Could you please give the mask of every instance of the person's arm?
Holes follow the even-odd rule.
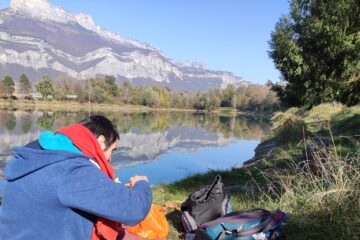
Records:
[[[58,196],[61,202],[66,206],[82,210],[101,217],[123,223],[130,226],[135,225],[145,218],[151,208],[152,198],[151,188],[148,182],[143,180],[137,181],[132,188],[128,188],[123,184],[115,183],[90,163],[89,164],[79,163],[64,180],[58,187]]]

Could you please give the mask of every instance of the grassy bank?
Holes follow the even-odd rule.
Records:
[[[86,102],[82,103],[73,101],[63,101],[51,100],[47,101],[37,100],[39,101],[31,100],[0,100],[0,108],[5,109],[10,109],[36,111],[61,111],[59,110],[68,111],[88,111],[92,112],[97,111],[141,111],[164,110],[170,110],[168,109],[161,109],[151,108],[143,106],[137,105],[124,105],[104,103],[101,104],[97,103],[90,103]],[[186,111],[186,109],[170,109],[176,111]]]
[[[104,104],[92,103],[83,103],[72,101],[58,101],[54,100],[50,101],[45,101],[37,100],[39,101],[31,100],[0,100],[0,109],[18,110],[39,111],[55,111],[59,110],[72,111],[102,111],[100,110],[108,111],[129,110],[133,110],[150,111],[151,108],[140,106],[124,105],[110,104],[102,103]]]
[[[287,224],[287,239],[360,239],[360,233],[360,106],[349,108],[336,104],[324,104],[308,110],[293,108],[287,111],[274,114],[272,120],[273,128],[272,135],[267,137],[266,141],[270,141],[276,144],[267,151],[258,151],[265,155],[258,157],[258,161],[242,168],[221,172],[213,172],[203,175],[196,175],[172,184],[159,186],[154,189],[154,201],[163,205],[168,201],[180,202],[185,200],[191,192],[206,184],[210,184],[217,173],[223,177],[227,191],[231,193],[231,199],[234,209],[253,207],[260,207],[272,210],[279,208],[290,213],[290,218]],[[180,222],[180,211],[173,209],[167,215],[171,225],[171,231],[169,239],[179,239],[183,237]]]
[[[14,109],[18,110],[41,111],[58,111],[62,110],[67,111],[122,111],[192,111],[194,112],[198,110],[192,109],[165,108],[152,108],[140,105],[115,104],[105,103],[90,103],[86,102],[82,103],[74,101],[42,100],[8,100],[0,99],[0,109],[7,109],[11,110]],[[230,111],[226,108],[220,108],[215,111],[220,112],[228,113]],[[235,111],[231,113],[236,113]]]

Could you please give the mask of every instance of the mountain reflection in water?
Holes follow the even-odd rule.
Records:
[[[153,185],[162,182],[171,182],[195,173],[208,171],[210,169],[223,169],[241,165],[243,161],[252,157],[256,146],[269,127],[267,123],[260,117],[229,116],[225,115],[185,112],[106,112],[102,113],[94,112],[93,114],[103,114],[115,123],[120,133],[120,142],[117,152],[114,153],[111,164],[118,171],[116,175],[126,182],[131,175],[148,175]],[[0,110],[0,178],[2,178],[4,168],[10,156],[12,147],[24,145],[38,138],[41,131],[48,130],[55,131],[59,128],[76,122],[88,116],[88,112],[52,112]]]

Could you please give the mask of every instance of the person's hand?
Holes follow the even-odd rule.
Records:
[[[148,180],[147,176],[138,176],[136,175],[130,178],[130,183],[126,184],[127,187],[133,187],[136,183],[137,182],[143,180],[148,182]]]

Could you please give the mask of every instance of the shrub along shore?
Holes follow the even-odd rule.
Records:
[[[290,213],[286,231],[288,239],[360,239],[360,233],[360,126],[360,106],[346,107],[340,104],[322,104],[309,110],[292,108],[284,112],[278,112],[273,115],[272,121],[273,131],[256,150],[256,156],[242,167],[225,171],[211,171],[206,174],[198,174],[174,183],[153,187],[154,202],[173,207],[186,199],[189,194],[202,186],[210,184],[218,173],[222,176],[226,189],[230,193],[233,209],[256,207],[266,208],[272,210],[279,208]],[[183,238],[179,209],[172,208],[166,213],[171,226],[169,239],[179,239]]]

